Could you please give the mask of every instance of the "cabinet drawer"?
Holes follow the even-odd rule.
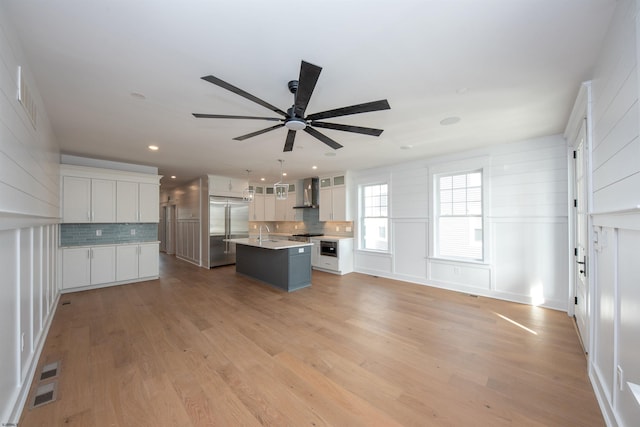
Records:
[[[320,255],[319,260],[318,266],[321,268],[337,271],[339,270],[339,266],[338,259],[337,257],[333,257],[325,256]]]

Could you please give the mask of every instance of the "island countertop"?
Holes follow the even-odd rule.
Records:
[[[229,242],[248,246],[259,247],[267,249],[271,249],[275,250],[282,249],[297,248],[309,246],[313,246],[313,243],[300,242],[284,240],[264,239],[261,241],[255,238],[238,238],[234,239],[224,239]]]

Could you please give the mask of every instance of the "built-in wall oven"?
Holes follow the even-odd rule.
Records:
[[[333,241],[321,240],[320,243],[320,256],[338,257],[338,243],[337,241]]]

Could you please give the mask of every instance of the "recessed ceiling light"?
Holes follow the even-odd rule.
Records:
[[[400,147],[400,149],[407,150],[412,149],[413,147],[413,145],[404,145]]]
[[[329,152],[325,153],[325,156],[329,157],[333,157],[337,155],[336,154],[335,152]]]
[[[159,147],[155,145],[150,145],[149,144],[148,149],[152,151],[156,151],[159,150]]]
[[[288,173],[284,172],[283,171],[282,176],[287,176],[287,174]]]
[[[259,180],[264,181],[265,181],[265,178],[263,177]]]
[[[318,167],[314,165],[313,167],[312,165],[312,169],[316,170]]]
[[[174,179],[176,179],[176,177],[177,176],[173,175],[169,178]]]
[[[453,117],[448,117],[440,121],[440,124],[444,126],[456,124],[459,122],[460,122],[461,118],[456,116],[451,116]]]
[[[137,99],[144,100],[146,99],[146,96],[144,94],[137,92],[132,92],[131,91],[130,96]]]

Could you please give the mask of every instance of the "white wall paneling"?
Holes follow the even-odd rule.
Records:
[[[394,220],[392,223],[393,247],[392,252],[394,256],[393,272],[395,276],[403,280],[423,282],[427,277],[428,235],[428,221],[424,220]]]
[[[3,274],[0,289],[0,341],[3,346],[0,357],[0,423],[7,425],[18,422],[55,307],[58,297],[57,269],[56,265],[57,225],[59,218],[59,148],[49,124],[46,112],[25,60],[14,30],[3,12],[4,5],[0,2],[0,270]],[[37,122],[35,128],[22,106],[16,99],[18,66],[21,66],[38,111]]]
[[[637,0],[618,1],[616,11],[601,49],[592,85],[593,97],[593,146],[592,150],[593,200],[592,221],[595,227],[593,245],[595,250],[591,263],[594,299],[591,323],[593,341],[589,358],[589,374],[608,426],[636,426],[640,417],[640,405],[629,388],[629,383],[640,384],[640,365],[638,339],[640,332],[640,297],[638,255],[640,248],[640,170],[639,113],[638,58],[640,54],[640,22],[638,16],[640,5]]]

